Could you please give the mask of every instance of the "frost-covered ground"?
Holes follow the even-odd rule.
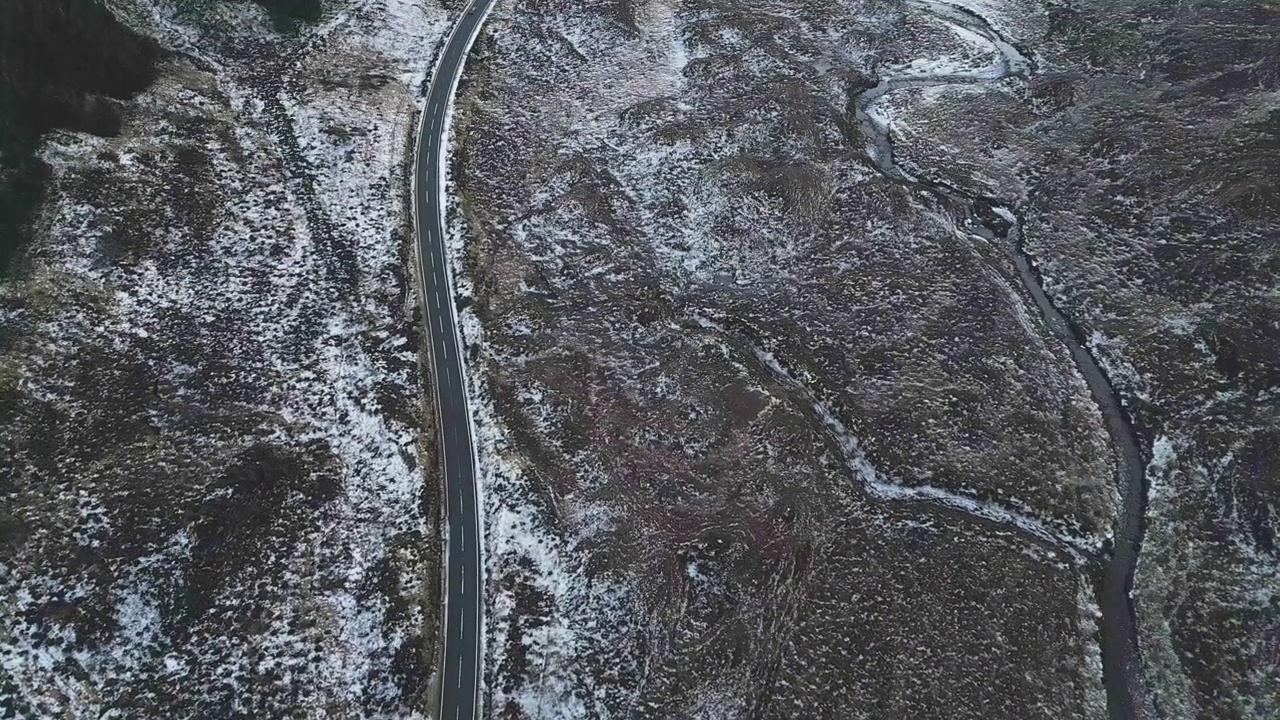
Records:
[[[877,173],[851,100],[883,75],[935,74],[965,79],[950,87],[894,90],[867,110],[891,126],[896,159],[913,172],[1020,209],[1047,288],[1120,389],[1152,461],[1149,518],[1137,591],[1146,674],[1163,713],[1175,718],[1275,717],[1277,594],[1274,540],[1277,328],[1275,247],[1280,124],[1274,11],[1132,3],[1113,17],[1111,4],[998,0],[747,3],[730,0],[582,2],[502,4],[470,75],[459,121],[457,247],[488,439],[491,704],[496,717],[975,717],[1103,717],[1091,554],[1104,549],[1118,501],[1111,443],[1075,366],[1019,288],[1008,254],[965,233],[950,209]],[[950,12],[975,12],[1032,60],[1033,72],[990,83],[994,41],[945,21]]]
[[[1275,543],[1275,514],[1280,498],[1280,457],[1274,449],[1280,434],[1280,255],[1280,191],[1280,44],[1275,33],[1280,10],[1249,3],[1164,10],[1139,3],[1118,13],[1108,4],[1051,7],[1036,47],[1042,68],[1029,93],[1010,87],[917,98],[897,110],[911,130],[900,135],[899,153],[937,176],[1024,204],[1028,248],[1044,271],[1046,286],[1119,389],[1149,452],[1147,525],[1135,588],[1144,662],[1159,708],[1166,718],[1268,718],[1280,715],[1280,562]],[[998,163],[976,161],[969,146],[975,138],[994,148]]]
[[[1120,389],[1150,457],[1146,538],[1135,591],[1146,675],[1164,718],[1276,718],[1280,590],[1273,516],[1277,500],[1277,215],[1280,211],[1280,16],[1259,4],[980,0],[789,0],[578,0],[554,4],[504,0],[462,88],[452,225],[485,483],[488,584],[488,703],[495,718],[1103,718],[1092,558],[1112,530],[1116,501],[1109,438],[1070,359],[1018,288],[1007,255],[965,234],[950,209],[879,174],[854,115],[853,98],[883,75],[983,76],[1001,56],[989,38],[946,21],[949,12],[976,12],[1036,64],[1023,78],[891,91],[867,110],[891,126],[896,160],[910,171],[1019,208],[1046,287]],[[56,172],[23,280],[0,290],[0,708],[11,717],[414,717],[423,711],[435,631],[437,550],[423,468],[434,467],[416,366],[405,213],[411,98],[446,26],[440,7],[406,0],[334,0],[319,21],[283,38],[249,4],[112,0],[114,10],[174,49],[155,88],[127,105],[121,137],[51,136],[42,153]]]
[[[409,256],[407,169],[418,90],[447,25],[448,13],[434,3],[399,0],[327,2],[321,19],[282,36],[254,4],[119,0],[110,4],[117,15],[172,49],[153,88],[119,107],[125,122],[118,138],[52,133],[40,152],[54,171],[20,278],[0,288],[0,549],[0,717],[419,717],[424,714],[436,634],[438,554],[430,473],[434,465],[420,381]]]
[[[1046,117],[1030,147],[1032,163],[1045,169],[1031,191],[1027,246],[1042,260],[1060,300],[1122,391],[1151,451],[1148,525],[1136,585],[1145,661],[1161,708],[1168,719],[1280,717],[1280,557],[1276,544],[1276,513],[1280,506],[1280,185],[1280,9],[1269,3],[1234,3],[1161,12],[1138,6],[1120,14],[1103,5],[1057,16],[1044,51],[1055,69],[1091,68],[1060,73],[1050,97],[1069,103],[1067,111]]]
[[[470,327],[501,465],[490,468],[490,701],[498,717],[1100,717],[1103,712],[1089,558],[1110,530],[1115,503],[1108,437],[1072,362],[1019,294],[1001,255],[963,239],[947,212],[880,176],[867,158],[850,102],[881,64],[900,72],[980,72],[998,56],[993,48],[897,3],[703,2],[572,3],[552,10],[519,3],[502,4],[470,77],[459,120],[460,261],[472,296]]]

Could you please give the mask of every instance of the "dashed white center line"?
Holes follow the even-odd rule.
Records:
[[[451,358],[450,345],[444,338],[446,331],[457,337],[456,315],[459,305],[447,280],[449,274],[446,229],[443,216],[445,209],[434,194],[441,192],[445,179],[441,173],[423,168],[426,184],[422,196],[431,200],[424,203],[426,211],[437,214],[435,226],[421,230],[420,242],[435,248],[427,253],[423,273],[423,289],[429,330],[438,328],[439,345],[432,344],[432,359],[438,361],[435,374],[442,395],[451,394],[453,369],[459,370],[458,385],[465,391],[461,365],[463,345],[457,347],[459,358]],[[445,160],[449,126],[445,122],[460,69],[466,60],[462,40],[473,40],[484,16],[479,11],[488,7],[488,0],[465,0],[462,13],[450,37],[457,39],[446,47],[428,96],[427,116],[422,126],[429,137],[419,139],[429,142],[428,152],[422,155],[422,161],[432,167]],[[465,651],[458,652],[455,685],[460,697],[451,698],[448,692],[442,693],[442,701],[455,704],[454,720],[462,720],[461,709],[470,707],[467,720],[473,719],[477,678],[482,676],[479,632],[469,634],[466,625],[469,616],[463,611],[456,627],[449,626],[446,618],[446,654],[454,642],[473,645],[472,676],[465,676]],[[444,423],[444,416],[439,418],[443,437],[452,436],[445,444],[470,442],[469,430],[464,434],[459,430],[467,427],[457,422]],[[465,562],[458,566],[459,588],[448,588],[448,592],[464,600],[469,599]],[[465,526],[458,526],[457,549],[464,553],[468,551]],[[455,494],[458,514],[462,517],[468,490],[464,488]],[[465,484],[474,469],[452,468]],[[472,693],[470,700],[460,695],[464,689]],[[447,473],[452,475],[447,456],[444,461]],[[448,367],[452,361],[459,367]],[[441,686],[448,688],[447,679]]]

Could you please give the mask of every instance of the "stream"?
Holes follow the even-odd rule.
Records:
[[[895,182],[935,197],[962,219],[969,235],[998,246],[1011,258],[1022,284],[1044,320],[1068,350],[1104,420],[1114,447],[1121,507],[1098,580],[1103,671],[1109,715],[1114,720],[1151,720],[1157,716],[1142,680],[1136,620],[1130,593],[1142,536],[1146,503],[1145,462],[1139,441],[1118,394],[1096,360],[1083,345],[1070,321],[1058,310],[1044,290],[1032,258],[1025,253],[1019,210],[1003,200],[971,194],[945,182],[917,177],[896,163],[889,127],[867,111],[877,99],[895,90],[965,84],[990,84],[1011,76],[1028,77],[1036,71],[1035,63],[1001,35],[982,17],[968,9],[936,0],[908,0],[909,5],[947,23],[985,38],[1000,54],[998,62],[979,70],[941,74],[908,74],[880,78],[876,85],[859,93],[854,102],[856,119],[868,144],[868,151],[880,172]]]

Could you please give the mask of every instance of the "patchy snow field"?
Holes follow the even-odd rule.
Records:
[[[891,91],[867,110],[892,129],[895,157],[914,174],[1017,207],[1045,287],[1118,388],[1149,453],[1146,531],[1134,590],[1146,679],[1168,720],[1269,720],[1280,714],[1280,576],[1274,518],[1280,499],[1277,239],[1280,235],[1280,60],[1276,10],[1045,0],[575,0],[554,4],[503,0],[475,51],[457,112],[451,247],[471,370],[486,514],[488,710],[496,718],[899,718],[1092,720],[1105,717],[1094,572],[1115,518],[1112,454],[1100,417],[1068,356],[1022,295],[1005,252],[972,240],[955,209],[879,174],[851,102],[883,76],[924,73],[983,79],[1002,53],[981,33],[958,31],[947,15],[974,12],[1010,40],[1038,71],[996,82]],[[434,1],[331,0],[319,21],[282,35],[248,2],[107,0],[118,15],[174,50],[154,88],[128,104],[119,138],[55,133],[41,150],[54,175],[24,276],[0,292],[0,717],[422,717],[427,708],[439,598],[431,417],[422,396],[409,260],[406,174],[415,97],[448,21]]]
[[[500,5],[470,67],[458,117],[454,261],[469,301],[464,317],[485,440],[489,538],[489,699],[494,716],[511,718],[832,717],[1099,718],[1103,712],[1090,567],[1115,510],[1107,436],[1074,367],[1013,286],[1000,254],[968,245],[945,210],[903,193],[868,162],[849,101],[878,68],[980,74],[999,56],[989,42],[956,33],[899,3],[577,2],[551,10],[514,1]]]
[[[239,3],[176,4],[165,0],[119,0],[109,3],[120,17],[174,49],[154,87],[121,108],[126,123],[119,138],[54,133],[42,151],[54,174],[24,278],[0,289],[0,373],[3,378],[4,552],[0,565],[0,717],[422,717],[434,655],[438,562],[431,471],[435,467],[419,375],[414,293],[406,275],[411,235],[406,182],[417,94],[449,19],[436,3],[399,0],[327,2],[323,18],[289,36],[277,34],[257,6]]]
[[[1117,386],[1153,461],[1147,534],[1136,590],[1148,681],[1163,710],[1178,718],[1266,718],[1275,715],[1277,600],[1273,513],[1280,491],[1274,445],[1276,360],[1274,243],[1278,197],[1261,179],[1279,173],[1276,45],[1260,30],[1275,13],[1135,7],[1113,18],[1108,3],[995,0],[747,3],[724,0],[562,3],[503,3],[471,67],[459,120],[455,259],[470,299],[467,328],[489,440],[490,575],[490,700],[495,717],[1103,718],[1092,556],[1104,550],[1118,502],[1110,442],[1075,367],[1022,295],[1005,251],[973,241],[947,204],[905,190],[877,174],[849,101],[883,77],[929,72],[973,80],[962,86],[892,90],[868,110],[892,128],[895,156],[914,173],[1020,209],[1044,284]],[[1035,71],[991,83],[994,40],[941,20],[974,12],[1011,41]]]

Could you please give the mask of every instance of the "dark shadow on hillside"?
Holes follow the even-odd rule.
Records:
[[[119,132],[120,120],[113,101],[126,99],[146,88],[155,79],[155,63],[161,51],[157,44],[120,24],[98,0],[8,0],[0,6],[0,275],[7,275],[13,256],[26,239],[31,214],[41,200],[48,169],[34,154],[41,136],[52,129],[61,128],[108,136]]]
[[[267,10],[277,31],[284,33],[291,33],[296,31],[298,23],[307,22],[313,22],[319,19],[322,13],[322,5],[321,0],[250,0]]]

